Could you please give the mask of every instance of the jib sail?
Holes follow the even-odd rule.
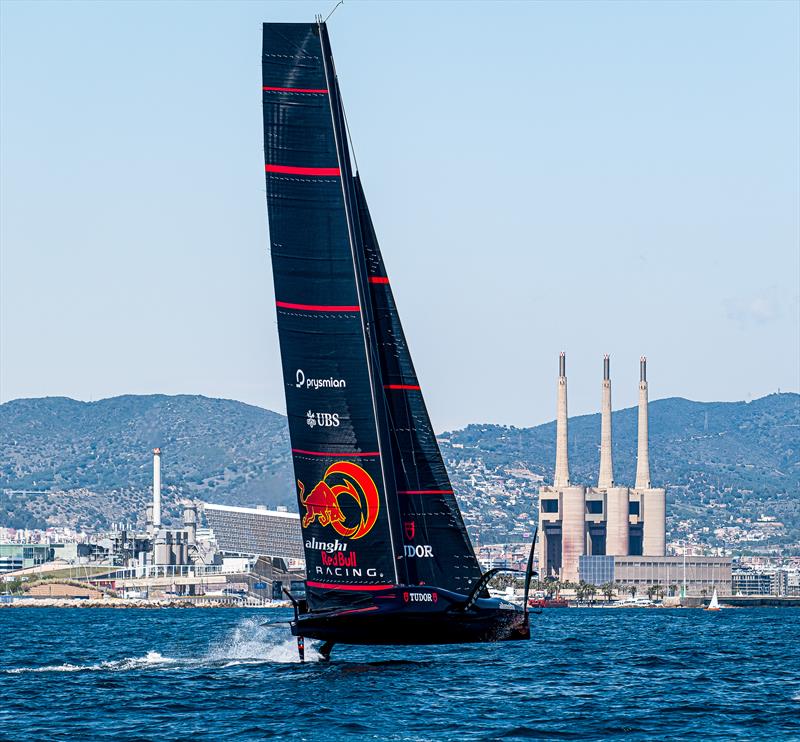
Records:
[[[360,178],[355,176],[362,239],[367,260],[368,282],[376,328],[376,337],[393,454],[394,472],[402,529],[401,533],[408,577],[410,584],[430,584],[467,594],[481,573],[455,497],[427,411],[403,330],[364,194]]]
[[[335,77],[324,25],[315,24],[264,24],[262,70],[265,167],[271,251],[287,410],[307,568],[309,605],[312,610],[323,609],[344,592],[372,591],[407,581],[399,536],[392,456],[382,416],[386,415],[380,384],[380,370],[368,332],[372,321],[355,195]]]

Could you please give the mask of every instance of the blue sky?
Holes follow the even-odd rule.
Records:
[[[800,134],[800,4],[791,2],[725,3],[372,3],[347,0],[330,21],[332,42],[362,178],[431,415],[438,430],[478,421],[531,425],[554,417],[557,352],[567,350],[571,414],[599,410],[602,354],[611,352],[615,408],[635,404],[639,355],[648,354],[652,397],[681,396],[702,400],[746,399],[800,386]],[[260,23],[265,20],[306,21],[330,4],[295,2],[5,3],[2,12],[1,189],[0,399],[57,394],[88,400],[124,393],[203,393],[283,410],[272,282],[268,255],[260,108]]]

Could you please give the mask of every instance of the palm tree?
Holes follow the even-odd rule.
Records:
[[[628,587],[628,591],[630,594],[632,599],[636,599],[635,598],[637,592],[637,588],[635,585],[631,585]]]
[[[578,586],[574,583],[566,580],[560,582],[560,590],[575,590],[577,593],[577,588]]]
[[[616,587],[615,583],[611,582],[605,582],[600,588],[608,603],[611,603],[612,598]]]
[[[556,578],[552,578],[545,581],[543,587],[543,588],[548,599],[554,596],[558,596],[558,594],[562,586],[562,584]]]
[[[647,594],[649,599],[652,600],[658,589],[656,585],[650,585],[647,589]]]

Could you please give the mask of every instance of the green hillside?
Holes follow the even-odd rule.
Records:
[[[0,525],[38,527],[50,524],[97,527],[140,517],[149,494],[152,472],[151,448],[161,446],[166,514],[176,513],[180,498],[194,498],[228,504],[296,507],[285,418],[273,412],[234,401],[192,396],[126,396],[88,403],[62,398],[20,399],[0,405]],[[800,541],[800,395],[777,393],[749,403],[700,403],[677,398],[658,400],[650,404],[651,464],[653,483],[668,488],[668,527],[673,538],[707,528],[702,537],[709,543],[743,542],[784,543]],[[441,436],[442,448],[472,534],[483,542],[523,539],[536,518],[538,484],[551,481],[555,450],[555,423],[524,429],[492,425],[473,425]],[[573,481],[590,485],[596,481],[599,456],[600,415],[570,418],[570,473]],[[636,409],[614,412],[614,461],[616,482],[632,485],[635,471]],[[765,529],[752,524],[764,515],[783,524]],[[719,528],[738,529],[742,534],[714,534]]]

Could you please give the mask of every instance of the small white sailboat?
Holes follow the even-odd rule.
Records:
[[[716,588],[714,588],[711,600],[709,604],[706,609],[710,611],[720,611],[720,606],[718,596]]]

